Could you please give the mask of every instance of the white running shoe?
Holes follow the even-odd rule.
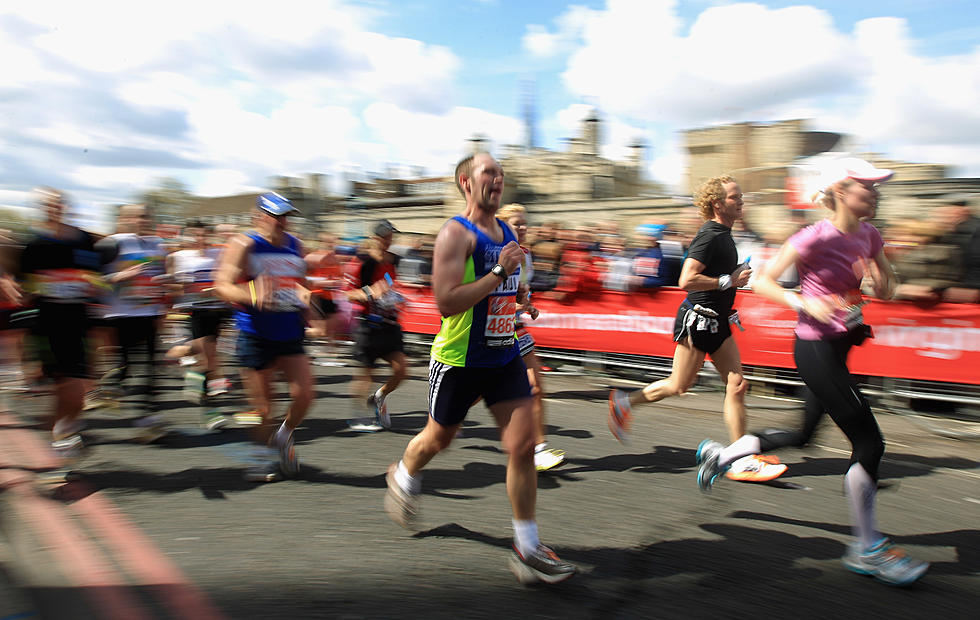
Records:
[[[565,451],[556,449],[543,449],[534,453],[534,459],[536,470],[539,472],[547,471],[561,465],[565,462]]]
[[[367,397],[367,405],[374,407],[375,423],[385,429],[391,429],[391,420],[387,410],[386,399],[386,395],[378,396],[378,391]]]

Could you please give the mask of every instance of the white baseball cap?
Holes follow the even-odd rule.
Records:
[[[888,180],[893,176],[894,172],[889,169],[879,169],[869,162],[860,158],[852,157],[843,158],[837,162],[841,168],[842,175],[836,180],[839,181],[848,178],[864,181],[873,181],[880,182]]]
[[[868,161],[860,158],[847,156],[843,157],[829,158],[803,167],[804,196],[810,198],[812,202],[818,202],[821,196],[834,184],[845,179],[852,179],[863,181],[883,182],[891,178],[894,174],[893,170],[876,167]]]

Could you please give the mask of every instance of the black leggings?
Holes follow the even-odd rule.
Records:
[[[157,324],[160,317],[152,316],[142,316],[138,317],[121,317],[115,319],[118,343],[120,348],[121,368],[120,381],[134,374],[131,367],[133,363],[132,355],[141,343],[144,347],[146,356],[145,375],[146,382],[142,392],[145,396],[144,408],[151,411],[155,411],[155,385],[157,342]]]
[[[862,394],[846,366],[846,357],[854,342],[851,334],[834,339],[813,341],[796,339],[794,353],[799,374],[806,384],[803,426],[799,431],[767,430],[758,434],[763,452],[786,446],[802,446],[808,443],[824,413],[828,413],[851,442],[852,448],[850,464],[860,463],[874,481],[878,479],[878,467],[884,452],[884,441],[869,404]]]

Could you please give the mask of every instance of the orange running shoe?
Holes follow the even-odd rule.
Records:
[[[631,406],[627,392],[615,389],[610,391],[609,398],[609,404],[608,425],[611,431],[618,440],[622,443],[628,442],[632,419],[631,412]]]
[[[773,480],[779,477],[787,470],[787,466],[783,464],[774,464],[762,459],[757,455],[751,455],[737,460],[732,463],[729,470],[725,475],[732,480],[746,482],[765,482]]]

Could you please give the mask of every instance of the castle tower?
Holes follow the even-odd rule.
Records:
[[[598,156],[600,152],[601,139],[600,132],[600,120],[596,110],[592,109],[586,117],[581,123],[581,154],[589,156]]]

